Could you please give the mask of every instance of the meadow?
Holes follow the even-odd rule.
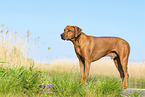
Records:
[[[36,97],[55,96],[62,97],[66,96],[77,97],[121,97],[121,94],[122,90],[120,87],[120,83],[121,81],[119,77],[119,74],[112,60],[105,58],[91,64],[91,67],[89,79],[86,85],[82,86],[80,79],[80,72],[78,60],[66,59],[55,60],[52,62],[48,64],[43,64],[45,63],[38,62],[37,56],[39,56],[36,52],[40,52],[36,50],[37,44],[37,42],[31,40],[30,36],[30,32],[28,30],[24,36],[22,36],[16,32],[14,32],[9,29],[3,25],[1,25],[0,34],[0,90],[0,96],[3,97],[11,97],[9,96],[18,97],[24,96],[27,97]],[[128,87],[131,88],[145,88],[145,62],[129,62],[128,66],[129,74],[130,74]],[[40,86],[43,82],[44,85],[48,84],[52,84],[54,88],[53,90],[49,88],[45,90]],[[138,97],[138,93],[134,94],[134,93],[131,95],[126,95],[129,96],[134,97]],[[36,55],[36,57],[37,62],[30,58],[33,56],[34,58]]]

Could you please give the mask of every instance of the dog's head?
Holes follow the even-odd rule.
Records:
[[[81,33],[82,29],[76,26],[66,26],[65,30],[64,28],[64,33],[61,34],[61,39],[66,40],[72,40],[77,38]]]

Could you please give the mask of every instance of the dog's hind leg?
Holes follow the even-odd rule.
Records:
[[[124,73],[120,60],[118,55],[117,57],[116,57],[113,59],[116,66],[120,74],[120,76],[122,80],[121,81],[121,86],[123,83],[124,79],[125,75],[124,77]]]
[[[130,51],[130,49],[129,45],[124,45],[122,49],[120,50],[118,56],[119,54],[120,60],[120,61],[122,68],[124,72],[125,79],[124,86],[122,88],[126,89],[128,84],[128,80],[129,76],[127,68],[128,60],[129,55]]]
[[[127,55],[126,57],[122,58],[120,58],[121,64],[124,72],[125,80],[123,88],[126,89],[127,88],[129,75],[127,69],[128,57]]]

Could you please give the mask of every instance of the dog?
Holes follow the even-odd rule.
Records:
[[[128,60],[130,52],[130,47],[127,41],[124,40],[120,38],[116,37],[99,37],[89,36],[83,33],[81,28],[80,28],[76,26],[66,26],[63,33],[61,35],[61,39],[65,40],[69,40],[70,41],[74,44],[75,52],[79,60],[80,67],[81,73],[81,77],[82,85],[85,85],[87,80],[88,80],[89,70],[90,72],[90,66],[91,62],[93,62],[105,56],[110,56],[112,60],[113,59],[116,66],[120,74],[121,80],[122,78],[121,83],[123,84],[124,81],[124,85],[122,85],[123,90],[127,88],[128,80],[129,76],[127,68]]]

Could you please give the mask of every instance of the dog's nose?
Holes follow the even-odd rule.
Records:
[[[65,40],[65,36],[63,32],[61,35],[61,39]]]

